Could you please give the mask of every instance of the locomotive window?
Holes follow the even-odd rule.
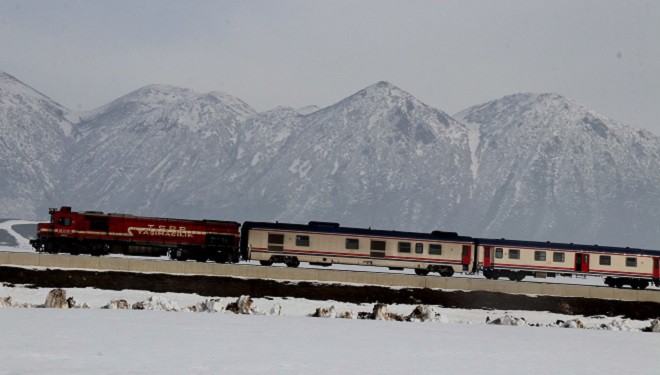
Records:
[[[432,255],[441,255],[442,251],[442,246],[439,244],[430,244],[429,247],[429,254]]]
[[[563,263],[565,260],[565,253],[561,252],[557,252],[553,253],[553,262],[558,262]]]
[[[501,248],[496,248],[496,254],[495,254],[497,259],[502,259],[503,257],[503,249]]]
[[[423,244],[421,243],[417,243],[415,246],[415,253],[418,254],[422,254],[423,252]]]
[[[637,258],[631,257],[627,257],[626,260],[626,267],[637,267]]]
[[[284,243],[284,235],[282,234],[277,234],[269,233],[268,236],[268,243],[271,244],[278,244],[283,245]]]
[[[399,242],[398,245],[398,252],[401,253],[410,253],[411,251],[411,243],[409,242]]]
[[[70,226],[71,224],[71,218],[67,218],[69,217],[65,218],[60,218],[59,220],[59,224],[63,226]]]
[[[91,231],[98,231],[107,232],[109,229],[109,222],[107,218],[90,218],[90,225],[89,227]]]
[[[508,256],[509,259],[520,259],[520,250],[516,249],[509,249]]]
[[[544,251],[535,251],[534,253],[534,257],[535,261],[545,261],[546,259],[546,252]]]
[[[347,238],[346,237],[345,245],[346,249],[350,249],[355,250],[359,249],[359,239]]]
[[[611,264],[611,256],[601,255],[599,258],[599,265],[605,265],[610,266]]]
[[[305,235],[297,235],[296,238],[296,246],[300,246],[307,247],[309,246],[310,242],[309,236]]]

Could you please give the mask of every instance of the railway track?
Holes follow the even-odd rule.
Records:
[[[170,275],[192,275],[233,277],[253,279],[265,279],[281,281],[304,281],[330,283],[346,283],[401,288],[423,288],[449,290],[495,292],[510,294],[539,295],[562,297],[572,297],[660,303],[660,291],[653,290],[616,289],[602,286],[533,282],[516,282],[504,280],[491,280],[469,277],[457,277],[421,276],[402,273],[393,273],[312,268],[266,267],[247,264],[223,264],[173,261],[161,259],[149,259],[129,257],[102,257],[43,254],[37,253],[0,252],[0,265],[11,266],[51,268],[92,271],[111,271],[145,273],[154,273]]]

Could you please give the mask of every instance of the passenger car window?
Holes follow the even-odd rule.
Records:
[[[278,244],[283,245],[284,243],[284,236],[283,234],[279,234],[269,233],[268,236],[268,243],[271,244]]]
[[[423,252],[423,244],[421,243],[416,243],[415,248],[415,253],[418,254],[422,254]]]
[[[503,249],[501,248],[496,248],[496,250],[495,255],[497,259],[502,259],[503,257]]]
[[[308,235],[296,235],[296,246],[308,247],[310,243],[310,239]]]
[[[565,253],[561,252],[557,252],[553,253],[553,262],[559,262],[563,263],[565,260]]]
[[[627,257],[626,260],[626,267],[637,267],[637,258],[633,257]]]
[[[431,255],[441,255],[442,251],[442,246],[439,244],[430,244],[428,253]]]
[[[546,252],[544,251],[535,251],[534,253],[534,257],[535,261],[545,261],[546,259]]]
[[[520,250],[516,249],[509,249],[508,254],[508,258],[511,259],[520,259]]]
[[[607,265],[607,266],[611,265],[611,256],[601,255],[600,254],[599,261],[599,265]]]
[[[411,243],[409,242],[399,242],[398,245],[398,252],[401,253],[410,253],[411,251]]]
[[[386,247],[386,241],[371,240],[371,245],[370,256],[373,257],[378,257],[383,258],[385,257]]]
[[[359,249],[359,239],[347,238],[345,241],[345,245],[346,249],[356,250]]]

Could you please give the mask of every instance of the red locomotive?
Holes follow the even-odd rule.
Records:
[[[169,255],[171,259],[182,260],[193,259],[198,261],[239,262],[239,223],[230,221],[193,220],[141,217],[123,214],[105,214],[101,212],[72,212],[70,207],[63,207],[59,210],[50,209],[50,222],[38,224],[37,238],[31,241],[32,246],[42,252],[52,253],[67,252],[74,255],[84,253],[98,256],[113,253],[128,255],[157,256]]]

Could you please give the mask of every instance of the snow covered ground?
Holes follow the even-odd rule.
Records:
[[[379,373],[453,371],[464,373],[513,374],[534,372],[541,374],[570,373],[656,373],[660,366],[660,334],[587,329],[521,326],[510,327],[485,324],[486,318],[524,317],[528,323],[545,325],[575,317],[540,312],[445,309],[438,306],[432,306],[440,315],[437,320],[420,323],[342,319],[326,319],[305,317],[317,308],[334,305],[337,310],[370,311],[374,306],[296,299],[255,299],[253,305],[257,312],[269,312],[275,304],[281,306],[281,316],[245,315],[133,310],[100,310],[110,299],[123,298],[131,304],[149,297],[154,293],[139,291],[107,291],[88,289],[67,289],[67,295],[91,305],[91,309],[0,308],[0,373],[117,373],[121,372],[166,373],[248,372],[253,373]],[[49,290],[1,286],[0,297],[11,296],[14,301],[42,304]],[[629,330],[649,326],[649,321],[578,317],[589,329],[604,324],[613,330],[619,327]],[[157,295],[158,299],[171,301],[170,305],[184,307],[207,299],[196,295],[166,293]],[[388,306],[388,311],[408,315],[414,305]],[[221,304],[236,300],[224,298]]]

